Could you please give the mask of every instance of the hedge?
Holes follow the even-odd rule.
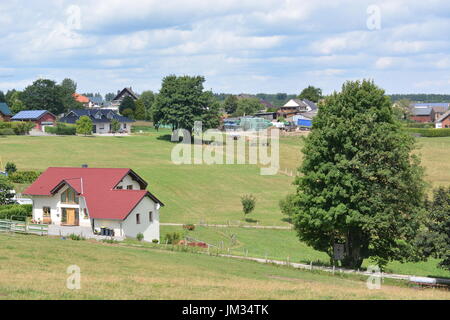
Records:
[[[0,122],[0,135],[23,135],[28,134],[31,129],[35,127],[35,124],[31,122],[25,122],[20,121],[16,122]]]
[[[32,205],[1,205],[0,208],[0,219],[8,219],[20,217],[24,218],[28,217],[32,217]]]
[[[416,134],[423,137],[450,137],[450,128],[435,129],[433,128],[428,129],[426,128],[403,128],[408,132],[409,132],[413,134]]]
[[[18,171],[9,175],[8,177],[11,182],[20,184],[31,183],[32,183],[43,173],[39,171]]]
[[[57,123],[56,126],[53,127],[49,126],[45,127],[45,132],[47,133],[59,135],[76,135],[76,126],[62,123]]]

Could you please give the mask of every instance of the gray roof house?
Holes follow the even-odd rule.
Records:
[[[111,123],[115,118],[120,124],[120,128],[119,133],[131,133],[131,129],[132,125],[135,121],[126,117],[119,115],[115,110],[107,109],[81,109],[77,110],[72,110],[58,121],[61,122],[70,124],[74,124],[83,116],[87,116],[92,120],[93,124],[93,134],[107,134],[112,133]]]
[[[0,104],[0,121],[9,121],[12,115],[12,114],[7,104],[2,102]]]

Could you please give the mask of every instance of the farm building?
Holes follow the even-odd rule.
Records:
[[[433,122],[434,116],[434,112],[433,108],[429,107],[415,107],[412,111],[412,115],[410,118],[411,120],[422,123]]]
[[[66,116],[62,117],[59,121],[64,123],[73,124],[83,116],[88,116],[93,122],[93,134],[105,134],[112,133],[111,123],[113,119],[118,120],[120,124],[120,128],[119,132],[124,133],[130,133],[131,131],[133,120],[123,116],[118,115],[114,110],[108,109],[82,109],[78,110],[73,110],[69,112]]]
[[[21,111],[15,115],[10,119],[13,121],[29,121],[35,123],[33,130],[40,131],[44,132],[46,126],[53,126],[56,121],[56,116],[50,112],[46,110],[30,110],[26,111]]]
[[[285,105],[280,108],[278,112],[278,116],[286,118],[291,117],[294,115],[303,113],[308,112],[317,112],[318,108],[316,104],[314,102],[304,99],[303,100],[297,99],[290,99]]]
[[[7,104],[2,102],[1,104],[0,102],[0,121],[4,121],[7,122],[11,120],[12,114]]]
[[[435,122],[443,115],[449,110],[450,104],[448,103],[417,103],[413,105],[412,115],[411,119],[415,121],[422,122]]]
[[[450,128],[450,110],[445,113],[439,118],[436,120],[435,127],[438,128]]]
[[[98,232],[103,228],[107,228],[113,231],[114,236],[135,238],[139,233],[143,234],[145,241],[159,240],[159,208],[165,205],[146,189],[148,184],[131,169],[91,168],[76,168],[54,167],[48,169],[29,187],[22,193],[32,198],[33,204],[33,219],[43,224],[53,224],[64,227],[69,226],[75,226],[86,227]]]

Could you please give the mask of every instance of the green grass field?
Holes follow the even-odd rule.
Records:
[[[450,299],[450,292],[435,289],[419,290],[386,280],[380,290],[368,290],[364,278],[359,277],[325,274],[226,258],[191,253],[105,244],[93,241],[76,241],[45,237],[0,234],[0,299],[193,299],[205,300],[218,299],[420,299]],[[67,269],[70,265],[78,265],[81,270],[81,290],[66,289]]]
[[[274,225],[287,226],[278,207],[279,200],[295,189],[292,184],[293,178],[283,173],[273,176],[261,176],[257,165],[176,165],[171,162],[170,155],[174,144],[166,140],[170,131],[164,130],[157,132],[152,129],[146,129],[146,133],[127,137],[40,137],[18,136],[0,137],[0,156],[4,162],[14,161],[20,170],[44,170],[50,166],[79,166],[86,163],[91,167],[130,167],[149,182],[149,190],[159,197],[167,206],[161,210],[161,222],[188,223],[204,222],[221,224],[243,220],[240,201],[242,195],[252,193],[257,199],[256,210],[249,216],[260,225]],[[217,245],[223,241],[230,247],[231,253],[243,255],[248,250],[249,256],[266,257],[283,260],[289,256],[292,262],[307,262],[312,261],[324,264],[328,264],[328,257],[299,242],[294,231],[232,228],[228,229],[198,228],[191,236]],[[450,185],[450,138],[423,138],[418,140],[419,150],[430,186]],[[282,170],[295,171],[301,160],[302,139],[298,137],[281,137],[280,161]],[[401,264],[396,262],[389,264],[388,271],[414,275],[450,277],[450,273],[437,268],[437,260],[431,260],[427,262]],[[237,234],[237,244],[233,245],[229,244],[231,233]],[[162,232],[177,230],[176,228],[162,227]],[[18,191],[23,190],[27,185],[16,185]],[[8,274],[8,268],[3,267],[2,272]],[[11,264],[5,265],[13,265],[15,261],[10,259]]]
[[[330,265],[329,257],[325,253],[317,251],[301,242],[297,239],[295,231],[287,230],[261,229],[237,228],[207,227],[198,227],[193,231],[187,231],[177,226],[161,226],[161,233],[164,239],[165,233],[174,232],[178,232],[186,236],[202,241],[220,248],[221,252],[236,255],[264,258],[294,262],[297,262],[309,264],[311,262],[316,265]],[[392,262],[388,264],[386,271],[392,273],[420,276],[443,277],[450,278],[450,271],[444,270],[437,267],[439,261],[431,258],[428,262],[406,263]],[[363,265],[364,268],[372,264],[370,260],[366,260]],[[235,241],[231,240],[233,235],[235,236]]]

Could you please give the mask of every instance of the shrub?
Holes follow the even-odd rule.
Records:
[[[13,129],[9,128],[1,128],[0,131],[0,137],[1,135],[5,136],[10,135],[15,135],[15,133]]]
[[[450,135],[450,128],[435,129],[433,128],[412,128],[408,127],[403,129],[410,133],[419,135],[423,137],[449,137]]]
[[[5,170],[8,174],[9,175],[17,171],[17,168],[15,164],[11,162],[8,162],[5,167]]]
[[[17,171],[8,176],[9,180],[14,183],[24,184],[25,183],[32,183],[43,173],[39,171]]]
[[[76,135],[76,126],[63,123],[57,123],[56,126],[51,127],[49,126],[45,127],[45,132],[52,134],[61,135]]]
[[[144,235],[142,233],[138,233],[136,237],[136,238],[138,241],[142,241],[144,239]]]
[[[0,219],[12,219],[23,220],[21,219],[16,219],[18,218],[22,218],[31,217],[32,215],[32,205],[18,205],[12,204],[14,205],[4,205],[0,206]]]
[[[253,195],[246,195],[242,197],[241,198],[241,202],[243,207],[243,211],[245,215],[246,215],[253,211],[255,207],[256,201],[256,200]]]
[[[168,233],[165,235],[165,239],[168,244],[176,244],[180,241],[182,237],[180,233],[176,232],[171,232],[173,233]]]
[[[154,239],[153,238],[152,243],[157,244],[159,243],[159,240],[158,239]]]
[[[184,226],[183,224],[183,229],[190,231],[194,231],[195,229],[195,225],[193,224],[185,224]]]
[[[24,135],[29,133],[29,131],[35,127],[35,124],[32,122],[13,122],[12,124],[12,128],[14,131],[16,135]]]
[[[85,238],[83,236],[72,233],[73,234],[71,234],[67,237],[71,239],[71,240],[78,241],[85,240]]]

